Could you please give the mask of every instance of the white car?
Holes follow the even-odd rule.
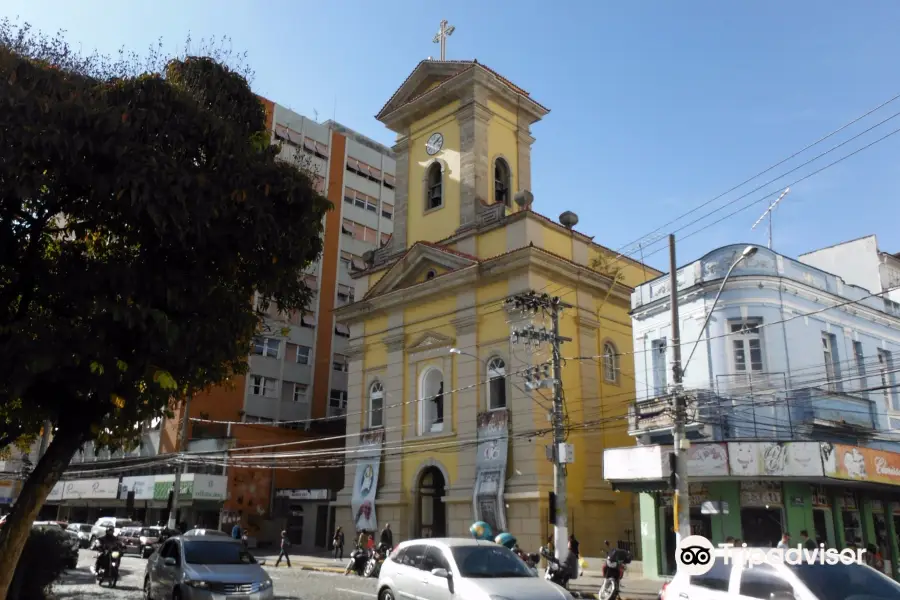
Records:
[[[381,568],[377,588],[378,600],[393,600],[414,598],[418,600],[449,600],[454,597],[468,600],[570,600],[574,598],[566,590],[535,575],[529,567],[510,550],[493,542],[479,541],[469,538],[430,538],[403,542],[385,560]]]
[[[114,535],[119,536],[123,527],[141,527],[141,523],[126,518],[118,517],[101,517],[96,522],[92,528],[91,533],[91,541],[101,538],[106,535],[106,531],[108,527],[114,527]]]
[[[665,585],[660,593],[660,600],[887,600],[900,598],[900,584],[868,566],[859,564],[803,564],[799,565],[779,564],[772,565],[768,563],[757,565],[736,564],[734,560],[725,561],[724,550],[715,549],[713,553],[713,566],[707,573],[697,576],[688,576],[681,568],[673,579]]]

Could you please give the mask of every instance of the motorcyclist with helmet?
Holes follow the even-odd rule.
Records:
[[[107,527],[105,535],[98,539],[98,549],[100,552],[97,557],[94,568],[95,572],[101,567],[101,561],[105,562],[108,561],[109,553],[114,550],[121,548],[121,543],[115,533],[114,528],[110,526],[111,527]]]

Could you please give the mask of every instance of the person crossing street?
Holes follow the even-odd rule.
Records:
[[[275,567],[278,567],[283,557],[285,560],[288,568],[290,568],[291,564],[288,550],[289,551],[291,544],[288,538],[286,530],[281,532],[280,552],[275,564]]]

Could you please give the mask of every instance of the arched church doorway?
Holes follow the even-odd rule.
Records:
[[[438,537],[445,537],[447,533],[446,507],[443,501],[445,494],[446,483],[442,472],[437,466],[429,466],[423,470],[420,476],[417,488],[417,537],[421,538]]]

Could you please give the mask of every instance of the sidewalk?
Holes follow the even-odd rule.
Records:
[[[346,565],[349,560],[349,553],[345,551],[344,559],[333,559],[331,552],[314,555],[291,555],[291,564],[293,568],[302,570],[335,573],[344,573]],[[664,580],[636,578],[631,578],[626,575],[622,582],[620,596],[621,600],[656,600]],[[585,571],[583,575],[570,584],[569,589],[576,597],[589,598],[595,598],[603,582],[599,572],[593,571]],[[265,567],[274,566],[278,553],[271,548],[252,552],[258,560],[265,560]]]

